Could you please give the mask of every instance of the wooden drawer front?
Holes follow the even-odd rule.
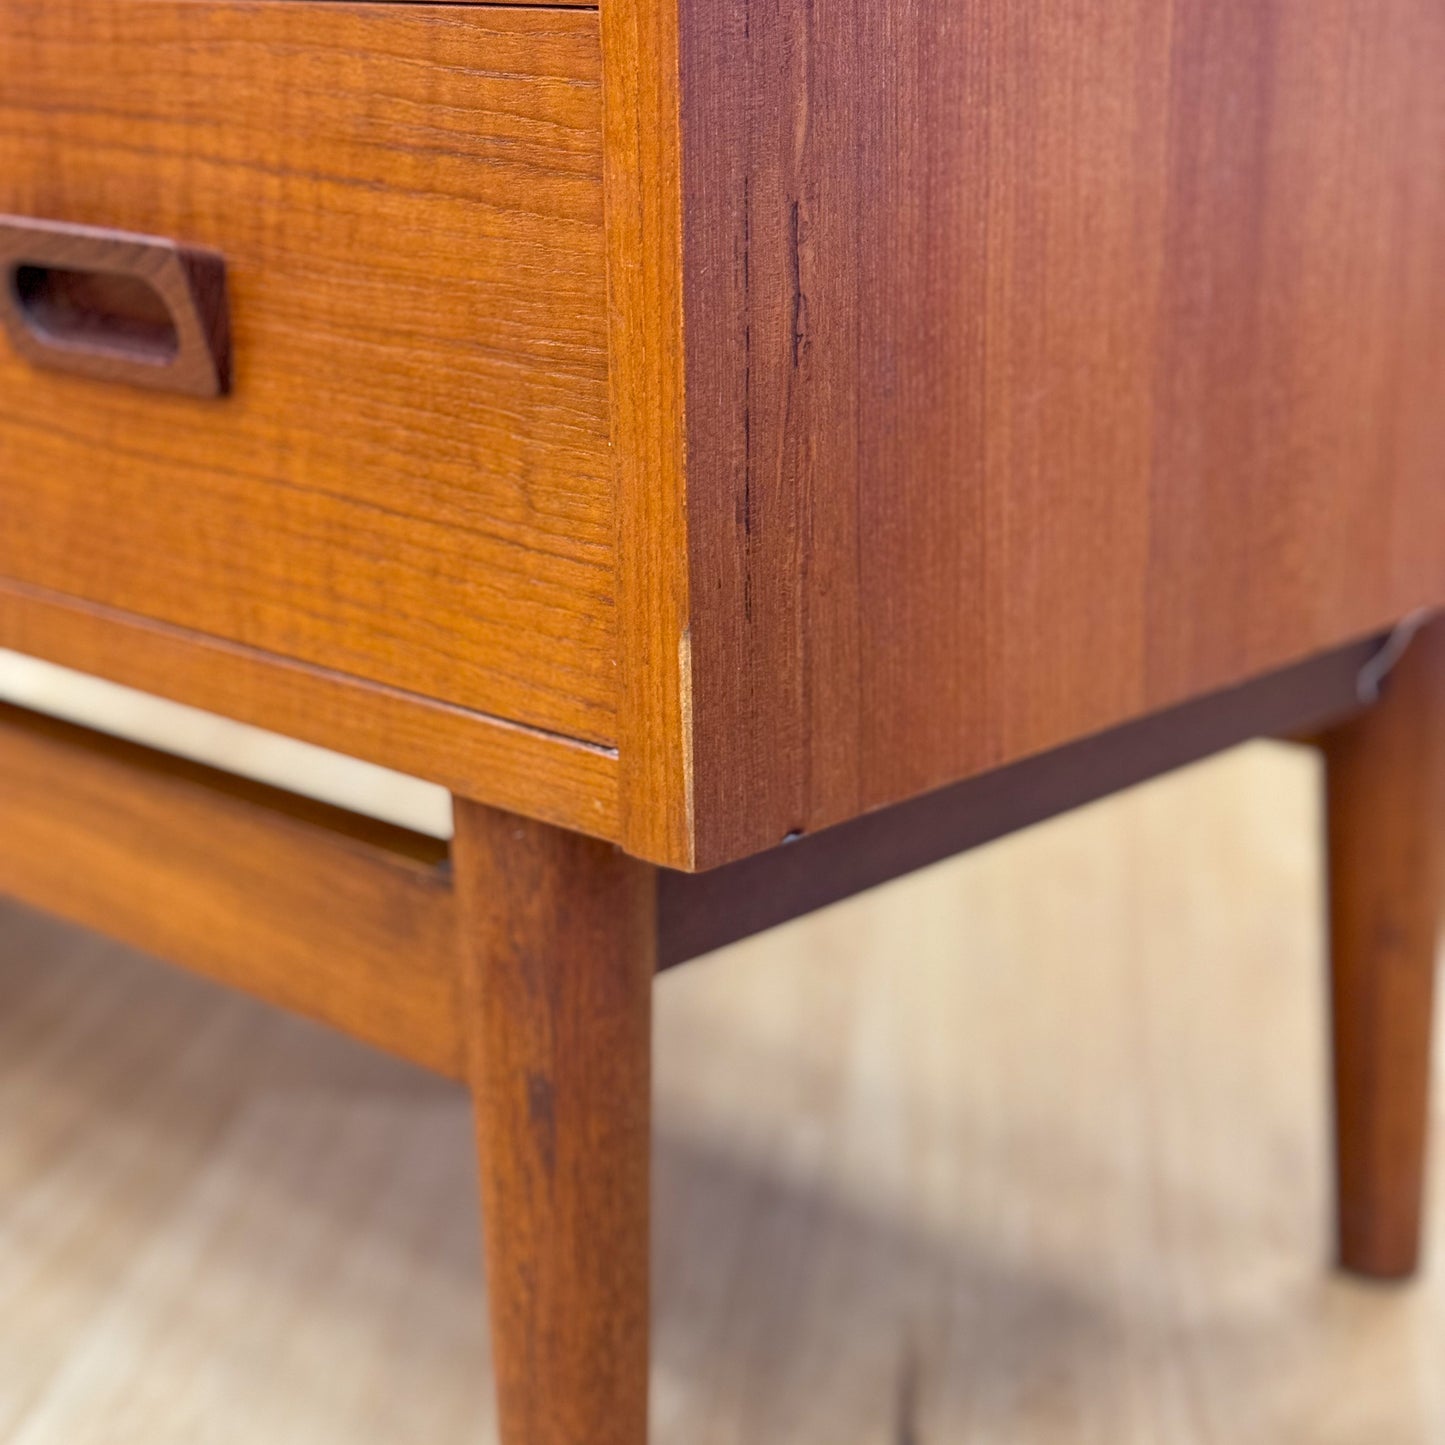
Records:
[[[205,401],[35,370],[0,344],[0,575],[449,702],[597,742],[614,738],[613,508],[608,470],[599,39],[594,12],[503,7],[123,0],[7,0],[0,36],[0,211],[169,237],[225,255],[234,339],[234,394]]]

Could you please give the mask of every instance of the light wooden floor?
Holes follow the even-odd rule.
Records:
[[[1445,1441],[1445,1269],[1406,1291],[1353,1286],[1329,1275],[1315,764],[1306,753],[1262,745],[1035,831],[669,976],[659,984],[655,1418],[658,1445],[1254,1445],[1401,1445]],[[0,908],[0,1439],[8,1445],[444,1445],[488,1441],[488,1388],[467,1104],[458,1092],[340,1040],[37,917]]]

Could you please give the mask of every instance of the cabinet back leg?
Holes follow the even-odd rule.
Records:
[[[655,967],[655,872],[602,843],[457,799],[454,856],[469,957],[464,1003],[469,1029],[469,1074],[476,1114],[494,1360],[502,1445],[646,1445],[648,1378],[651,993]]]
[[[1437,620],[1423,628],[1388,679],[1378,705],[1325,736],[1339,1259],[1345,1269],[1385,1280],[1413,1274],[1419,1260],[1429,1111],[1433,984],[1445,869],[1445,624]]]

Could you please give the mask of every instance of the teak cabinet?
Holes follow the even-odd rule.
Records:
[[[630,0],[603,7],[306,3],[302,0],[6,0],[0,61],[0,211],[166,238],[225,258],[235,380],[224,401],[97,384],[9,352],[0,361],[2,640],[424,775],[467,795],[579,829],[670,868],[710,867],[1301,659],[1437,602],[1445,559],[1443,16],[1434,0],[943,4]]]
[[[9,708],[0,715],[0,887],[470,1081],[476,1095],[500,1404],[506,1445],[640,1445],[646,1431],[648,1000],[655,970],[1250,735],[1311,733],[1328,755],[1343,1259],[1366,1272],[1403,1273],[1414,1263],[1441,856],[1445,573],[1445,7],[1426,0],[606,0],[590,5],[320,3],[316,0],[2,0],[0,32],[0,644],[436,781],[457,797],[452,848]]]

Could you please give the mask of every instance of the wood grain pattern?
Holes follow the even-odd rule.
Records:
[[[607,745],[615,741],[614,517],[609,459],[598,20],[592,12],[525,8],[113,0],[16,0],[0,36],[0,211],[162,235],[222,252],[228,260],[236,361],[233,395],[223,407],[38,373],[0,349],[0,575],[495,715]]]
[[[1369,1277],[1398,1278],[1413,1274],[1419,1263],[1431,1081],[1433,1002],[1439,931],[1445,916],[1445,622],[1436,621],[1423,629],[1386,682],[1382,702],[1324,739],[1327,788],[1339,1257],[1344,1267]]]
[[[682,138],[680,134],[679,9],[676,0],[627,0],[602,6],[608,275],[616,500],[618,526],[620,834],[629,852],[680,868],[693,865],[692,705],[683,325]]]
[[[618,836],[618,769],[616,752],[241,646],[0,579],[0,645],[408,773],[458,793],[599,837]]]
[[[0,834],[0,892],[138,947],[454,1077],[462,1074],[462,1039],[457,1025],[458,928],[442,845],[406,831],[0,704],[0,791],[5,819]]]
[[[695,864],[727,860],[1338,645],[1445,597],[1445,264],[1445,86],[1445,11],[1433,0],[1265,0],[1253,5],[1132,0],[1105,8],[1012,0],[881,5],[857,0],[681,5],[687,452]]]
[[[457,804],[454,867],[468,944],[465,1024],[477,1121],[495,1373],[502,1445],[646,1445],[648,1424],[649,1198],[651,1135],[651,1007],[655,952],[655,873],[611,846],[471,804]]]

